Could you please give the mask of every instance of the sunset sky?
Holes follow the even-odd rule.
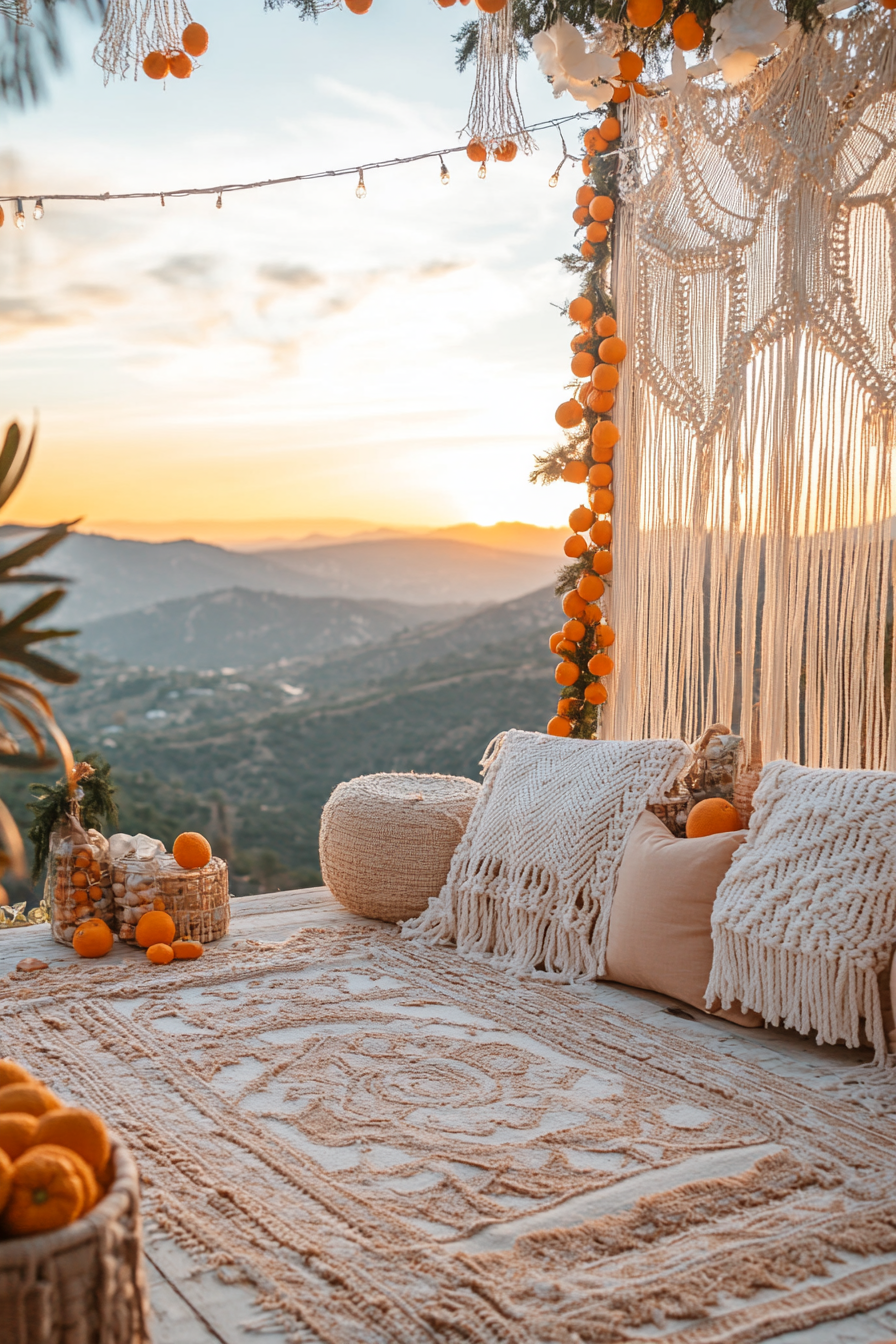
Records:
[[[415,527],[512,519],[557,526],[573,503],[567,487],[530,487],[531,456],[556,441],[553,414],[568,376],[569,328],[556,309],[575,289],[554,258],[569,248],[578,165],[567,165],[558,191],[546,184],[561,155],[558,132],[551,130],[531,159],[490,166],[484,183],[463,155],[449,158],[450,185],[441,185],[437,160],[368,174],[366,200],[356,200],[353,179],[307,183],[215,199],[104,204],[48,203],[44,220],[17,231],[10,210],[0,236],[0,327],[3,417],[41,415],[40,445],[35,467],[5,519],[261,519],[328,516]],[[2,192],[162,190],[318,170],[455,144],[466,118],[473,73],[456,74],[451,36],[470,9],[440,9],[430,0],[375,0],[369,15],[357,17],[340,8],[304,24],[293,9],[265,13],[261,0],[195,0],[190,12],[210,29],[211,47],[191,81],[104,83],[91,58],[97,27],[73,21],[70,65],[37,110],[3,113]],[[556,102],[532,59],[520,66],[523,107],[530,122],[581,110],[568,97]]]

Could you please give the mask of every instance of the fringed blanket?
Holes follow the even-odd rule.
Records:
[[[747,841],[738,849],[718,891],[712,918],[714,957],[706,998],[708,1004],[718,997],[726,1008],[736,999],[747,1009],[756,1009],[772,1026],[780,1023],[804,1033],[815,1029],[819,1043],[843,1041],[850,1047],[860,1044],[860,1019],[881,1063],[887,1052],[878,976],[886,972],[896,935],[896,774],[876,771],[813,770],[779,760],[766,766],[753,800],[754,809]]]
[[[629,834],[648,803],[666,793],[690,759],[690,749],[678,739],[631,742],[562,739],[512,729],[494,740],[483,759],[485,780],[465,834],[454,855],[446,885],[423,914],[403,926],[403,935],[432,944],[454,941],[461,952],[494,953],[500,964],[513,971],[540,969],[574,978],[603,976],[610,910],[619,866]]]

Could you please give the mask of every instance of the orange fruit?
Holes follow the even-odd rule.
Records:
[[[601,337],[607,337],[615,335],[617,330],[617,323],[615,318],[608,314],[604,314],[595,322],[594,327],[595,334]]]
[[[28,1150],[13,1163],[9,1196],[2,1217],[3,1230],[9,1236],[20,1236],[55,1230],[73,1222],[95,1203],[99,1193],[95,1178],[86,1163],[72,1151],[53,1145],[39,1145]]]
[[[626,16],[630,25],[640,28],[648,28],[658,23],[662,16],[663,10],[663,0],[629,0],[626,11]]]
[[[602,447],[592,446],[592,457],[595,463],[608,463],[612,461],[613,457],[613,447]],[[596,396],[607,395],[597,393],[599,394],[592,394]]]
[[[571,320],[582,323],[590,321],[593,313],[593,305],[591,301],[583,296],[579,296],[571,301],[568,308],[568,315]]]
[[[489,14],[495,14],[501,11],[505,6],[508,0],[476,0],[476,4],[480,11]]]
[[[598,604],[592,602],[587,605],[581,619],[587,624],[592,625],[599,623],[602,618],[602,613]]]
[[[187,54],[181,51],[169,53],[168,60],[169,72],[172,76],[178,79],[187,79],[191,77],[193,70],[192,62]]]
[[[730,802],[721,798],[706,798],[695,805],[688,814],[686,825],[686,834],[688,838],[695,838],[734,831],[742,828],[741,820],[736,810]]]
[[[89,878],[86,871],[79,869],[72,873],[71,880],[72,887],[83,888],[89,887]]]
[[[578,642],[585,636],[585,625],[579,620],[574,618],[567,621],[563,627],[563,634],[565,638],[574,643]]]
[[[79,956],[87,958],[97,958],[106,955],[112,948],[114,941],[114,937],[111,930],[101,918],[92,918],[77,927],[72,942],[72,946]]]
[[[608,235],[606,227],[603,223],[593,222],[586,227],[586,239],[592,243],[600,243],[606,240]]]
[[[619,70],[619,76],[622,80],[629,81],[637,80],[643,71],[644,67],[644,61],[635,51],[625,50],[618,54]]]
[[[0,1148],[0,1210],[7,1202],[11,1191],[12,1185],[13,1162],[5,1151]]]
[[[145,948],[161,943],[171,944],[176,934],[176,927],[174,921],[167,912],[153,910],[143,915],[137,923],[135,931],[135,938],[138,945]]]
[[[202,944],[195,940],[183,939],[177,939],[170,945],[175,959],[182,960],[198,959],[203,955],[204,951]]]
[[[620,437],[620,431],[614,423],[608,420],[600,420],[593,427],[591,436],[592,442],[596,447],[614,447]]]
[[[580,404],[575,400],[568,400],[560,405],[555,413],[555,420],[563,429],[571,429],[578,425],[583,418],[584,413]]]
[[[596,676],[606,676],[611,674],[614,669],[614,662],[608,655],[600,653],[594,656],[589,660],[588,667],[589,672]]]
[[[567,717],[555,716],[548,722],[546,731],[549,735],[561,737],[569,737],[572,731],[572,725]]]
[[[586,327],[577,333],[572,339],[570,343],[570,348],[575,352],[582,345],[592,340],[592,334]]]
[[[586,604],[582,598],[573,589],[564,595],[562,602],[562,610],[567,617],[580,618],[585,610]]]
[[[62,1104],[48,1089],[38,1082],[14,1083],[0,1089],[0,1114],[11,1112],[23,1112],[38,1117],[47,1111],[59,1108]]]
[[[600,414],[604,414],[611,410],[615,403],[615,395],[611,392],[604,392],[595,390],[589,398],[588,404],[590,409]]]
[[[612,199],[605,195],[597,195],[590,203],[588,208],[591,218],[598,222],[605,222],[612,218],[615,211],[615,205]]]
[[[91,860],[89,855],[83,852],[76,854],[73,867],[78,868],[89,868],[91,865]]]
[[[556,652],[558,656],[575,655],[577,651],[577,645],[564,637],[557,646]]]
[[[619,379],[619,374],[616,368],[608,364],[598,364],[592,374],[592,383],[595,389],[602,391],[612,391],[617,386]]]
[[[559,645],[563,640],[564,637],[562,632],[555,632],[551,634],[549,641],[550,653],[556,653]]]
[[[601,625],[596,628],[595,635],[596,642],[599,647],[610,647],[615,641],[615,632],[607,625]]]
[[[171,963],[174,959],[174,953],[170,944],[161,942],[150,945],[147,949],[146,954],[149,961],[155,964],[166,965]]]
[[[631,95],[631,90],[628,84],[615,87],[611,96],[611,102],[615,104],[620,104],[628,100]]]
[[[506,140],[494,149],[494,157],[496,161],[505,162],[510,162],[514,160],[517,154],[518,150],[516,143],[511,140]]]
[[[580,378],[586,378],[590,376],[595,366],[596,361],[593,355],[586,351],[582,351],[573,356],[571,363],[571,370],[574,376]]]
[[[485,162],[487,155],[487,151],[485,145],[479,139],[472,139],[468,144],[466,150],[467,157],[474,162],[480,163]]]
[[[169,60],[161,51],[152,51],[145,58],[142,64],[143,71],[151,80],[163,80],[169,74]]]
[[[37,1120],[34,1142],[38,1144],[53,1144],[73,1151],[96,1170],[103,1170],[111,1155],[111,1147],[104,1122],[98,1114],[82,1107],[61,1107],[46,1113]]]
[[[24,1112],[10,1112],[0,1115],[0,1147],[10,1159],[15,1160],[24,1151],[34,1143],[34,1137],[38,1123],[38,1117]]]
[[[596,575],[604,575],[612,572],[612,558],[611,553],[607,550],[598,550],[592,558],[592,569]]]
[[[596,464],[589,470],[589,481],[593,486],[602,487],[607,486],[613,481],[613,470],[608,464]]]
[[[581,225],[585,223],[588,217],[587,208],[584,206],[579,206],[573,213],[573,217],[574,221],[577,225]]]
[[[584,483],[587,476],[588,469],[584,461],[580,459],[574,459],[565,463],[561,470],[561,478],[565,481],[578,484]]]
[[[610,546],[612,539],[612,525],[607,519],[598,519],[594,524],[590,532],[591,539],[595,545],[603,547]]]
[[[586,157],[582,159],[581,165],[582,171],[585,176],[589,176],[592,170],[592,162],[590,158]]]
[[[574,684],[579,679],[580,673],[578,666],[570,660],[565,660],[559,664],[555,670],[555,679],[559,685],[569,686]]]
[[[205,866],[211,860],[212,852],[210,844],[201,834],[193,832],[186,832],[178,836],[172,848],[172,854],[175,860],[184,869],[197,869]]]
[[[586,132],[583,138],[583,143],[586,150],[592,154],[601,152],[607,149],[608,145],[605,139],[597,128],[592,128]]]
[[[207,51],[209,40],[207,31],[200,23],[192,22],[182,32],[182,45],[185,52],[194,57],[199,57]]]
[[[608,513],[612,510],[614,503],[614,495],[611,490],[604,488],[599,488],[594,491],[592,498],[592,502],[595,513],[602,514]]]
[[[580,244],[580,251],[582,256],[590,260],[595,256],[595,251],[593,245],[587,238]]]
[[[596,682],[588,684],[585,688],[584,693],[585,700],[595,705],[603,703],[607,700],[608,696],[607,689],[601,684]]]
[[[599,599],[605,591],[605,586],[601,578],[595,574],[586,572],[578,581],[576,590],[583,599],[589,603]]]
[[[26,1069],[15,1061],[3,1057],[0,1061],[0,1088],[4,1087],[13,1083],[30,1083],[36,1081]]]
[[[557,702],[557,715],[568,715],[577,711],[578,705],[578,701],[572,698],[563,697]]]
[[[345,0],[346,6],[353,14],[360,15],[367,13],[370,9],[372,4],[372,0]]]
[[[581,556],[587,549],[587,544],[581,535],[573,535],[566,539],[563,549],[565,555],[571,559],[575,559]]]
[[[591,388],[589,383],[585,383],[583,382],[577,390],[576,393],[576,398],[583,406],[587,404],[588,397],[591,393]]]
[[[601,133],[605,140],[611,142],[619,138],[621,131],[621,127],[617,118],[610,116],[605,119],[600,128]]]
[[[626,343],[616,336],[612,336],[601,341],[598,350],[601,360],[608,364],[618,364],[626,357],[627,349]]]
[[[672,24],[672,35],[675,46],[684,51],[693,50],[700,46],[705,36],[704,30],[692,12],[686,12],[678,17]]]
[[[585,506],[579,506],[570,513],[569,518],[569,525],[572,530],[577,533],[585,532],[592,525],[594,518],[592,510]]]
[[[575,197],[576,202],[579,207],[587,207],[590,202],[597,194],[593,187],[589,185],[583,185],[577,191]]]

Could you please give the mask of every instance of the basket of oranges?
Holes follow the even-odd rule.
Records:
[[[206,943],[218,940],[228,932],[230,916],[229,878],[226,861],[213,856],[208,841],[199,833],[187,832],[177,837],[169,855],[158,841],[159,851],[144,859],[137,854],[115,858],[112,876],[119,938],[123,941],[143,945],[137,937],[137,924],[150,912],[164,911],[174,922],[175,933],[172,937]],[[121,852],[117,840],[131,837],[113,837],[110,842],[113,856]]]
[[[17,1062],[0,1058],[0,1328],[4,1344],[46,1344],[77,1339],[80,1344],[149,1344],[148,1305],[144,1273],[138,1171],[128,1149],[92,1110],[66,1106]]]

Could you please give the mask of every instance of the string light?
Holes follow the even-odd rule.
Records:
[[[161,205],[163,208],[167,205],[166,204],[164,193],[163,195],[162,193],[160,197]]]
[[[20,229],[24,229],[26,221],[22,198],[16,198],[15,226]]]
[[[216,208],[220,210],[222,207],[222,195],[220,192],[217,197]]]
[[[33,220],[38,221],[44,217],[44,208],[42,199],[38,198],[34,205],[33,214]]]
[[[364,181],[364,173],[363,169],[359,169],[359,177],[355,192],[357,199],[363,199],[367,193]]]
[[[486,163],[482,162],[480,165],[477,176],[481,179],[486,179]]]
[[[549,179],[548,184],[550,188],[556,188],[559,182],[559,174],[565,162],[565,157],[558,166],[557,168]]]
[[[450,181],[450,174],[442,156],[440,154],[440,180],[443,186],[447,186]]]

